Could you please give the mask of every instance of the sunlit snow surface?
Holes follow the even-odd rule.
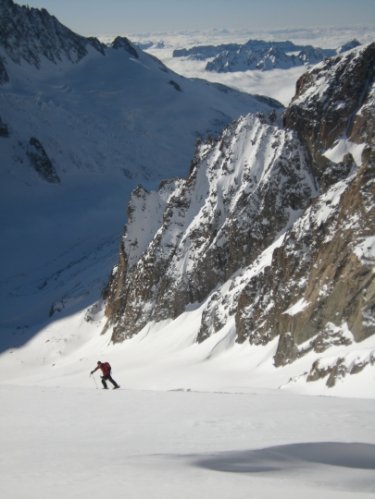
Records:
[[[124,496],[139,499],[184,499],[210,497],[221,499],[254,497],[266,499],[279,495],[294,498],[366,499],[375,492],[375,425],[373,416],[375,401],[358,398],[310,397],[285,391],[277,387],[304,366],[300,363],[278,372],[273,366],[274,343],[264,347],[235,346],[229,350],[214,352],[227,333],[209,339],[198,347],[194,342],[194,332],[197,327],[200,313],[198,307],[173,322],[152,325],[131,340],[116,346],[108,344],[108,337],[99,335],[102,322],[100,314],[89,324],[81,314],[53,323],[23,348],[2,355],[0,366],[0,399],[3,409],[0,415],[0,438],[2,450],[0,460],[2,494],[9,499],[28,497],[65,499],[66,495],[79,499],[118,497]],[[99,359],[111,361],[114,379],[121,384],[121,390],[102,390],[98,374],[89,375]],[[324,386],[313,383],[307,388],[305,381],[298,389],[303,393],[324,393]],[[364,388],[375,381],[365,371],[357,375]],[[350,391],[346,382],[344,394],[361,397],[357,382]],[[339,387],[332,394],[341,394]]]
[[[128,497],[134,499],[184,499],[213,497],[220,499],[235,497],[239,499],[285,497],[293,499],[368,499],[375,493],[375,450],[374,401],[308,397],[256,390],[248,394],[213,393],[178,391],[165,392],[117,390],[97,390],[88,377],[86,388],[0,386],[1,411],[0,415],[1,437],[0,471],[2,496],[8,499],[32,498],[45,499],[89,499],[93,497],[99,499]]]

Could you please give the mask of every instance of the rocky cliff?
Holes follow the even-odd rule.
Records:
[[[323,62],[302,76],[297,85],[297,93],[285,114],[284,126],[278,126],[269,115],[249,115],[238,120],[225,130],[219,139],[202,142],[197,149],[188,178],[163,183],[157,192],[148,192],[140,186],[134,191],[129,206],[129,220],[121,246],[121,256],[107,289],[107,326],[113,328],[112,341],[121,341],[137,333],[149,322],[176,317],[194,304],[202,307],[201,323],[196,340],[201,343],[232,321],[236,341],[262,345],[278,337],[274,361],[276,366],[285,365],[312,351],[316,354],[306,379],[311,380],[327,377],[327,384],[334,385],[336,378],[375,362],[373,353],[355,360],[336,358],[324,366],[319,364],[319,354],[333,345],[347,345],[364,340],[375,332],[375,219],[374,78],[375,43]]]

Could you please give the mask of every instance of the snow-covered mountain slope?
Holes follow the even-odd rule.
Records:
[[[284,366],[308,354],[308,369],[299,374],[310,382],[323,377],[329,387],[345,376],[374,366],[375,354],[373,340],[363,349],[367,338],[375,337],[374,237],[375,233],[374,192],[374,149],[372,115],[374,100],[374,69],[375,45],[371,44],[325,62],[314,68],[300,79],[295,99],[285,113],[285,128],[281,128],[263,118],[250,116],[241,119],[225,131],[219,139],[202,143],[198,149],[188,178],[163,184],[158,192],[148,192],[140,188],[134,192],[129,205],[129,222],[122,242],[120,258],[107,291],[109,327],[113,328],[112,340],[120,341],[144,329],[148,322],[175,319],[192,308],[200,309],[199,326],[195,329],[197,342],[214,342],[213,351],[223,351],[235,342],[262,345],[277,341],[274,359],[275,366]]]
[[[183,78],[166,68],[160,61],[136,48],[125,38],[117,38],[109,48],[94,39],[88,39],[71,32],[45,11],[19,6],[10,0],[0,2],[0,146],[1,168],[0,176],[1,258],[1,323],[12,335],[16,327],[21,341],[33,334],[38,325],[56,312],[70,306],[71,312],[96,300],[116,258],[118,238],[125,220],[124,208],[131,190],[140,182],[149,188],[155,188],[162,178],[186,175],[197,139],[209,133],[215,135],[233,119],[249,111],[271,113],[282,108],[277,102],[267,98],[255,97],[202,81]]]
[[[297,45],[290,41],[280,42],[276,41],[250,40],[243,44],[226,44],[215,46],[197,46],[187,49],[176,49],[173,53],[173,57],[186,57],[198,60],[206,60],[210,59],[206,66],[207,71],[220,72],[232,72],[245,71],[253,69],[263,70],[280,69],[286,69],[303,65],[312,65],[336,54],[336,50],[330,49],[323,49],[307,45]],[[358,40],[353,40],[341,46],[337,51],[339,53],[353,48],[359,45]]]

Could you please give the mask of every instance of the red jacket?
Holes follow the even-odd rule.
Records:
[[[99,369],[100,368],[104,376],[110,375],[111,371],[111,367],[109,363],[108,362],[104,362],[99,365],[98,366],[95,370]]]

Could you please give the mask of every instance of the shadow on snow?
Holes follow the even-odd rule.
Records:
[[[308,463],[313,463],[332,466],[366,470],[375,470],[375,445],[363,443],[319,442],[315,443],[302,443],[278,446],[260,449],[241,451],[222,452],[196,461],[197,466],[217,471],[239,473],[277,472],[295,468],[303,468]]]

